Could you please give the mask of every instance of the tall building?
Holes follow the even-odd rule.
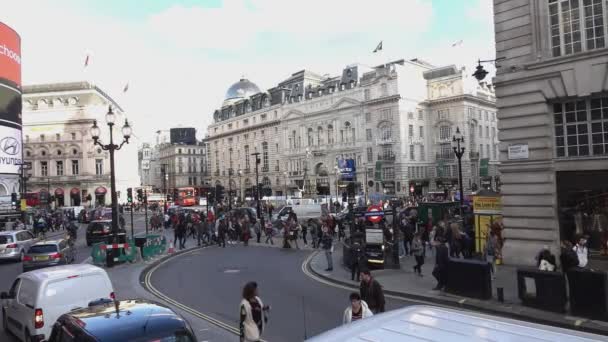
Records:
[[[110,191],[110,167],[109,152],[94,144],[89,131],[94,121],[98,121],[103,137],[108,136],[108,126],[102,123],[110,105],[113,109],[118,124],[124,122],[123,110],[115,101],[99,88],[87,82],[44,84],[25,86],[23,90],[23,128],[25,160],[32,163],[32,169],[28,171],[27,191],[36,193],[45,192],[55,197],[55,205],[62,206],[89,204],[86,200],[89,195],[94,203],[109,204],[111,200]],[[115,128],[114,136],[121,137],[120,126]],[[120,167],[117,163],[117,175],[120,171]]]
[[[356,166],[358,192],[375,201],[391,196],[407,196],[411,190],[419,195],[432,191],[457,188],[457,170],[454,155],[449,143],[457,128],[466,135],[467,153],[464,159],[464,183],[467,193],[482,186],[492,186],[497,178],[497,132],[493,88],[473,82],[466,71],[453,66],[438,68],[417,59],[397,61],[372,68],[361,65],[346,66],[338,76],[323,76],[307,70],[297,72],[264,93],[254,83],[243,79],[230,87],[221,108],[215,111],[213,123],[209,126],[206,140],[212,185],[221,184],[228,188],[237,189],[246,196],[254,195],[249,190],[255,183],[255,152],[259,153],[259,183],[275,195],[300,195],[315,194],[319,191],[335,195],[341,192],[336,173],[338,159],[354,159]]]
[[[140,179],[141,185],[146,186],[156,184],[152,182],[153,180],[151,165],[151,163],[153,160],[153,149],[149,143],[143,143],[141,147],[138,151],[138,168]]]
[[[554,252],[559,250],[559,241],[565,239],[574,241],[578,236],[587,235],[592,255],[597,253],[605,242],[608,225],[608,87],[606,80],[608,73],[608,51],[606,47],[608,8],[606,1],[594,0],[549,0],[543,1],[521,0],[494,0],[495,33],[497,58],[501,58],[495,81],[498,108],[501,146],[500,150],[504,224],[507,241],[503,250],[505,262],[515,264],[533,264],[536,253],[545,245],[551,245]]]

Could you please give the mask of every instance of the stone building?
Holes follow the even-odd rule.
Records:
[[[231,86],[222,107],[214,113],[214,123],[208,127],[207,144],[212,185],[221,184],[228,189],[239,189],[238,196],[255,184],[255,160],[251,153],[260,152],[259,182],[274,195],[315,195],[319,191],[340,197],[341,185],[336,176],[338,159],[354,159],[356,164],[357,192],[372,201],[394,196],[408,196],[411,190],[420,195],[446,188],[453,190],[457,182],[453,152],[447,153],[442,143],[450,141],[459,124],[464,134],[473,133],[473,153],[466,156],[465,183],[466,192],[478,188],[482,181],[477,173],[482,159],[488,167],[483,180],[496,180],[497,138],[493,88],[471,81],[466,71],[453,66],[437,68],[423,61],[415,59],[396,61],[372,68],[360,64],[348,66],[337,76],[322,76],[307,70],[298,71],[266,92],[261,92],[256,85],[244,79]],[[479,143],[482,147],[482,155],[476,155]]]
[[[110,166],[109,153],[94,145],[89,130],[96,119],[104,137],[108,136],[108,127],[105,123],[105,115],[111,105],[116,116],[115,136],[122,137],[120,130],[124,121],[123,111],[117,103],[98,87],[86,82],[25,85],[23,91],[23,120],[24,160],[32,163],[32,169],[28,171],[27,189],[29,193],[47,192],[55,197],[55,205],[62,206],[93,204],[86,201],[88,194],[95,203],[110,204]],[[117,174],[121,171],[117,163]]]
[[[506,264],[531,264],[535,262],[534,257],[543,245],[551,245],[553,252],[558,252],[560,239],[575,240],[577,236],[588,235],[592,256],[599,251],[608,227],[608,87],[608,52],[606,48],[608,4],[600,0],[494,0],[495,33],[497,58],[501,58],[495,80],[501,144],[500,150],[504,224],[507,241],[503,251]]]

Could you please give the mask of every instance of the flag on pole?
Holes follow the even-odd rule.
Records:
[[[123,89],[123,93],[126,93],[128,91],[129,87],[129,83],[127,82],[124,87]]]
[[[455,42],[450,46],[455,47],[456,47],[463,44],[463,40],[459,40]]]
[[[374,50],[373,53],[375,53],[382,50],[382,43],[383,43],[381,40],[380,42]]]
[[[90,59],[90,55],[88,54],[87,53],[84,64],[84,68],[86,68],[88,66]]]

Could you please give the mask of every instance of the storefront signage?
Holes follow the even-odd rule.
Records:
[[[500,214],[502,210],[501,197],[496,196],[491,197],[487,196],[473,196],[473,208],[475,214]]]
[[[354,159],[338,159],[338,169],[340,174],[340,178],[343,180],[351,181],[354,179],[356,170],[355,161]]]
[[[22,162],[22,148],[21,131],[15,128],[4,126],[0,126],[0,174],[20,174],[20,165]]]
[[[508,146],[508,160],[530,159],[529,158],[529,153],[528,144],[515,144],[517,145],[512,145]]]
[[[368,220],[373,223],[379,223],[382,219],[384,215],[383,207],[374,205],[369,207],[365,215]]]

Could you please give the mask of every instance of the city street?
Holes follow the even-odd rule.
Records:
[[[8,291],[13,282],[18,275],[22,273],[22,267],[20,262],[0,262],[0,291]],[[77,236],[77,241],[76,246],[77,250],[75,263],[81,263],[90,257],[91,248],[86,245],[85,237],[87,224],[80,224]],[[135,235],[141,232],[145,232],[145,223],[143,214],[134,214]],[[52,232],[47,234],[47,239],[59,238],[65,235],[66,231],[60,231],[58,232]],[[8,336],[4,331],[0,331],[0,341],[18,341],[12,336]],[[130,216],[126,215],[124,216],[127,221],[126,229],[128,234],[130,234]],[[0,319],[2,318],[2,314],[0,311]]]
[[[175,258],[157,268],[150,277],[152,286],[160,292],[176,301],[238,329],[239,305],[243,285],[250,280],[258,282],[260,295],[264,303],[272,307],[269,317],[269,324],[263,338],[269,341],[294,341],[303,340],[305,336],[310,337],[340,325],[344,310],[349,304],[349,291],[324,285],[310,278],[302,272],[302,264],[311,251],[286,250],[278,248],[245,246],[240,245],[223,248],[213,247],[189,253]],[[413,304],[408,302],[387,298],[387,310]]]

